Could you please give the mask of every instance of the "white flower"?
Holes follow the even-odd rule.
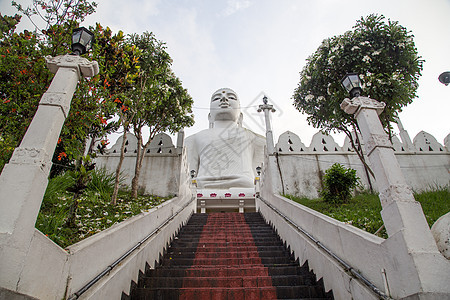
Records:
[[[371,54],[374,55],[379,55],[380,53],[380,51],[375,51]]]
[[[306,101],[309,101],[313,99],[315,97],[311,94],[308,94],[305,98]]]
[[[357,50],[361,48],[357,46],[353,46],[351,49],[351,51]]]
[[[367,41],[363,41],[365,42],[361,42],[360,45],[362,46],[366,45],[370,45],[371,44]]]
[[[319,96],[317,100],[319,101],[323,101],[325,98],[323,96]]]
[[[366,55],[367,56],[364,56],[362,60],[364,61],[362,62],[367,62],[371,61],[371,58],[370,57]]]

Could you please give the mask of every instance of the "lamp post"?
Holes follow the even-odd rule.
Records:
[[[258,178],[261,174],[261,167],[259,166],[257,167],[256,168]]]
[[[438,76],[439,81],[445,85],[446,86],[448,86],[450,83],[450,72],[449,71],[441,73],[439,77]]]
[[[358,74],[356,73],[348,73],[341,79],[341,83],[344,88],[349,92],[352,98],[354,97],[358,97],[362,93],[361,82],[361,81]]]
[[[275,151],[273,140],[273,135],[270,123],[270,119],[269,112],[273,112],[277,111],[273,108],[273,105],[269,105],[268,103],[268,99],[265,95],[263,98],[263,105],[259,105],[258,112],[264,111],[266,128],[266,142],[267,150],[269,154],[273,154]]]
[[[80,27],[73,30],[72,39],[72,44],[71,48],[73,52],[73,54],[77,55],[81,55],[86,53],[92,46],[92,45],[95,41],[93,33],[84,27]]]
[[[191,170],[190,173],[191,178],[191,182],[196,188],[197,186],[197,182],[195,178],[196,176],[196,172],[195,170]]]
[[[374,100],[367,97],[359,96],[362,90],[357,82],[359,77],[351,73],[342,80],[343,85],[353,98],[344,100],[341,104],[341,108],[347,113],[354,114],[360,128],[367,154],[372,166],[379,191],[379,196],[382,207],[381,213],[389,238],[385,243],[389,254],[387,258],[389,286],[393,298],[402,298],[427,291],[429,280],[425,279],[435,278],[436,280],[446,272],[444,267],[440,268],[439,258],[440,254],[437,248],[420,205],[414,198],[411,190],[407,184],[394,153],[392,145],[380,122],[378,116],[384,109],[385,103]]]
[[[30,249],[31,242],[35,229],[35,223],[48,182],[48,177],[51,166],[51,162],[60,132],[69,112],[72,97],[80,77],[93,77],[99,72],[97,61],[90,61],[77,55],[86,52],[92,44],[93,34],[82,28],[74,31],[74,39],[78,42],[73,48],[74,54],[61,55],[56,57],[45,57],[47,67],[55,75],[48,89],[41,98],[38,108],[19,146],[14,151],[9,163],[5,165],[0,177],[0,270],[0,286],[14,290],[20,280],[20,274]]]

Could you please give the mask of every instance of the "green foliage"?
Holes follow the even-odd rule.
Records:
[[[45,234],[55,242],[62,247],[66,247],[118,223],[132,216],[140,213],[160,204],[168,198],[163,198],[155,196],[140,196],[134,201],[127,201],[130,197],[130,193],[126,191],[121,191],[118,198],[117,205],[110,205],[109,201],[114,182],[114,175],[108,173],[104,170],[94,170],[92,173],[92,179],[80,197],[77,212],[75,216],[75,226],[71,227],[65,224],[72,200],[72,194],[65,189],[73,185],[74,181],[73,177],[65,173],[50,179],[43,202],[36,223],[36,228]]]
[[[426,218],[430,226],[431,227],[438,218],[447,213],[450,212],[450,187],[434,187],[424,192],[418,193],[413,193],[416,201],[420,202]]]
[[[166,51],[166,47],[164,43],[156,39],[152,33],[145,32],[141,35],[134,34],[129,37],[129,43],[136,46],[139,51],[139,55],[137,59],[139,70],[136,77],[134,88],[128,91],[124,103],[129,110],[130,118],[128,119],[138,140],[136,160],[135,175],[132,181],[132,191],[133,197],[137,197],[139,176],[143,158],[146,149],[157,133],[168,131],[171,133],[177,132],[187,126],[191,126],[194,122],[192,113],[192,109],[193,100],[186,90],[182,86],[181,80],[177,78],[171,69],[172,60]],[[149,132],[149,139],[145,143],[143,140],[143,132],[144,128],[148,128]]]
[[[96,193],[98,193],[100,198],[104,201],[108,201],[111,197],[113,190],[115,178],[114,174],[108,172],[106,169],[102,168],[103,169],[96,169],[91,175],[91,179],[87,186],[87,189]]]
[[[419,57],[413,40],[413,36],[406,28],[391,20],[386,21],[384,16],[370,15],[359,20],[351,31],[324,40],[319,48],[307,59],[307,63],[300,75],[300,82],[293,96],[295,106],[300,112],[308,114],[308,123],[326,132],[335,131],[345,132],[349,137],[352,128],[358,128],[354,116],[347,114],[340,109],[340,103],[349,95],[341,86],[340,81],[346,73],[353,72],[359,73],[363,84],[363,94],[375,99],[386,103],[386,107],[380,118],[386,130],[390,133],[390,123],[401,109],[408,104],[415,98],[419,79],[423,66],[423,60]]]
[[[370,233],[374,233],[382,227],[383,221],[380,214],[381,208],[381,204],[378,196],[370,193],[363,193],[354,197],[347,203],[337,206],[329,204],[322,199],[310,199],[303,197],[302,198],[290,195],[285,196],[292,200],[333,218],[364,230]],[[430,228],[438,218],[450,211],[449,198],[450,200],[450,190],[447,186],[446,188],[438,188],[427,191],[414,194],[415,199],[420,203]],[[387,238],[387,234],[384,229],[379,232],[380,237]]]
[[[334,163],[330,168],[326,170],[323,180],[323,189],[320,193],[324,200],[326,202],[334,204],[340,204],[348,202],[351,197],[352,191],[357,187],[359,179],[356,174],[356,170],[350,168],[348,169],[337,163]]]
[[[65,224],[70,227],[75,227],[75,219],[78,207],[79,201],[80,196],[86,188],[88,184],[91,179],[91,174],[95,167],[95,163],[92,163],[91,159],[89,155],[81,157],[76,161],[74,169],[67,172],[69,176],[73,178],[73,184],[67,188],[67,192],[68,191],[73,193],[73,199],[69,211],[67,220]]]

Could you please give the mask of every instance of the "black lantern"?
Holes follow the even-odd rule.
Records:
[[[191,170],[190,172],[191,178],[194,178],[196,175],[196,171],[195,170]]]
[[[342,86],[349,92],[352,98],[354,97],[358,97],[362,93],[361,82],[361,81],[358,74],[356,73],[347,73],[341,81]]]
[[[450,73],[448,70],[447,72],[443,72],[439,77],[439,81],[445,85],[446,86],[448,86],[450,82]]]
[[[94,34],[90,31],[84,27],[80,27],[73,30],[72,37],[72,48],[73,54],[80,55],[84,54],[85,53],[91,48],[94,41]]]
[[[257,175],[260,176],[261,172],[261,168],[259,165],[257,168],[256,166]]]

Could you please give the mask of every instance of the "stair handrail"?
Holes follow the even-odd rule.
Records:
[[[390,300],[394,299],[384,293],[365,277],[357,271],[346,262],[324,245],[311,234],[304,229],[289,218],[280,211],[266,200],[259,195],[255,196],[258,198],[271,209],[284,219],[284,220],[290,224],[298,231],[305,235],[309,239],[315,243],[318,247],[324,251],[340,264],[344,269],[348,273],[357,280],[361,281],[373,292],[382,299]]]
[[[79,290],[71,295],[67,300],[73,300],[77,299],[103,277],[106,275],[115,267],[132,253],[137,249],[150,238],[163,228],[166,225],[175,217],[185,209],[191,203],[197,198],[193,195],[190,200],[177,211],[168,218],[159,226],[146,236],[140,241],[126,252],[110,265],[96,276]]]

